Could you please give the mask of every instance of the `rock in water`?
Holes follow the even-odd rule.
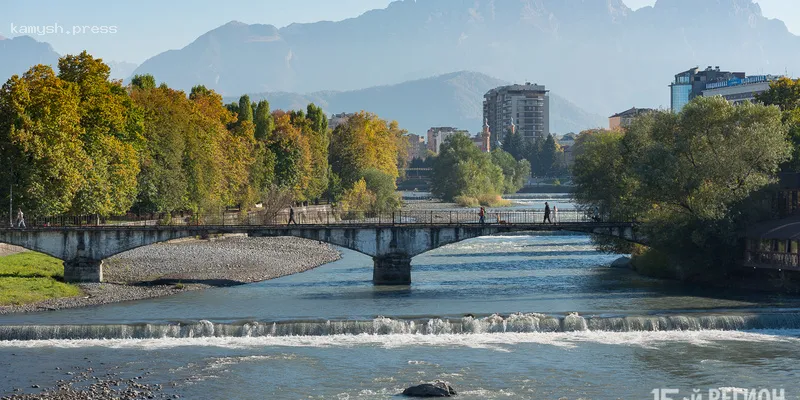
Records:
[[[404,390],[402,394],[409,397],[450,397],[457,394],[455,390],[450,385],[445,382],[437,381],[434,383],[428,383],[410,387]]]
[[[611,263],[610,267],[613,268],[619,268],[630,269],[631,267],[631,260],[629,257],[623,256]]]

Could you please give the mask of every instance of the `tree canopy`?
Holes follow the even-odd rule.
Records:
[[[755,193],[775,181],[779,165],[790,157],[790,145],[786,139],[787,128],[782,122],[779,107],[750,104],[733,105],[720,97],[694,99],[678,114],[660,112],[638,118],[625,132],[596,131],[580,135],[581,149],[574,167],[575,196],[578,203],[587,208],[598,207],[607,218],[618,220],[635,220],[647,222],[648,237],[653,247],[674,255],[695,260],[690,265],[723,265],[730,261],[723,259],[732,253],[722,249],[735,241],[736,231],[755,209],[742,208]]]
[[[451,201],[460,196],[476,198],[507,193],[514,193],[522,187],[530,172],[530,164],[525,160],[517,161],[507,152],[497,149],[491,153],[486,153],[477,148],[470,138],[462,134],[457,134],[447,138],[441,147],[439,155],[434,158],[433,165],[432,187],[434,195],[447,201]]]
[[[289,200],[315,200],[327,195],[332,200],[354,190],[367,193],[373,210],[387,210],[399,207],[399,199],[394,193],[399,161],[405,162],[403,131],[396,122],[388,122],[371,113],[359,112],[334,131],[328,128],[328,119],[322,108],[310,103],[305,110],[272,111],[266,99],[255,103],[245,94],[236,102],[224,106],[221,95],[199,84],[188,94],[159,84],[152,75],[136,75],[127,87],[110,78],[109,66],[85,52],[78,55],[66,55],[59,60],[57,73],[47,66],[37,65],[21,76],[14,75],[0,88],[0,156],[9,166],[9,173],[0,176],[0,194],[8,198],[8,188],[13,186],[15,204],[32,215],[76,214],[106,216],[131,212],[168,213],[183,211],[214,213],[231,206],[246,210],[260,200],[276,210]]]

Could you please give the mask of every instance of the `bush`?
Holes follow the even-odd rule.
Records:
[[[378,213],[383,212],[391,212],[399,209],[401,205],[401,199],[399,195],[396,191],[396,186],[395,179],[390,175],[377,169],[372,168],[362,171],[362,179],[365,181],[367,190],[372,193],[374,198],[368,207],[369,211]]]
[[[484,194],[476,197],[466,196],[456,196],[453,201],[462,207],[477,207],[481,206],[497,208],[498,207],[507,207],[513,204],[511,201],[503,198],[501,196],[493,194]]]
[[[463,196],[458,196],[454,197],[454,202],[458,204],[459,206],[464,207],[477,207],[480,205],[478,199],[473,197],[465,196],[461,195]]]
[[[353,187],[345,192],[340,203],[341,209],[344,211],[347,218],[355,218],[359,219],[364,217],[364,212],[369,210],[376,200],[376,196],[372,192],[368,190],[365,180],[363,178],[355,183]]]
[[[480,195],[477,199],[480,205],[488,207],[509,207],[512,203],[510,200],[504,199],[501,196],[492,194],[487,194],[485,195]]]
[[[632,258],[632,264],[635,270],[642,275],[654,278],[667,279],[677,279],[676,272],[671,266],[668,256],[663,253],[651,249],[647,249],[639,254],[634,254]]]

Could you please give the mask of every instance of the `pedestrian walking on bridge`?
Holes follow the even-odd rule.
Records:
[[[16,222],[18,228],[25,228],[26,226],[24,219],[24,215],[20,207],[18,210]]]
[[[480,224],[484,224],[485,222],[485,208],[482,206],[481,205],[479,212],[479,222]]]
[[[544,214],[543,223],[552,223],[552,221],[550,218],[551,209],[550,208],[548,202],[545,202],[545,207]]]
[[[297,222],[295,220],[295,212],[293,206],[290,206],[289,213],[289,219],[287,225],[287,226],[293,223],[297,226]]]

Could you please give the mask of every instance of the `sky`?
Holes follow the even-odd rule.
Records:
[[[221,3],[217,0],[68,0],[0,0],[0,36],[11,37],[27,34],[37,40],[50,43],[59,54],[77,53],[85,49],[94,55],[109,61],[124,61],[138,64],[166,50],[183,48],[204,33],[233,20],[249,23],[271,24],[280,27],[296,22],[336,21],[357,16],[371,9],[385,8],[392,0],[240,0]],[[758,0],[766,17],[782,19],[793,33],[800,35],[800,0]],[[630,7],[635,9],[654,4],[656,0],[622,0]],[[22,27],[33,27],[38,32],[22,32]]]

